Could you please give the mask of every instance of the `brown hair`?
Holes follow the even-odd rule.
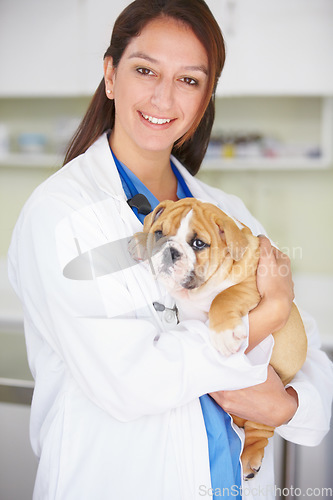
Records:
[[[215,115],[214,99],[218,79],[222,71],[225,59],[225,47],[220,28],[204,0],[135,0],[122,11],[115,23],[110,44],[103,58],[109,56],[113,57],[113,67],[117,66],[127,46],[133,37],[138,36],[147,24],[158,17],[165,16],[173,18],[190,26],[194,33],[205,48],[209,59],[207,92],[197,117],[189,131],[175,143],[172,152],[194,176],[199,169],[207,148]],[[105,83],[103,78],[96,91],[85,115],[69,146],[65,157],[64,164],[86,151],[100,135],[114,126],[115,114],[114,101],[107,98],[105,91]]]

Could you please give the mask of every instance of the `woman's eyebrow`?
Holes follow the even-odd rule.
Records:
[[[206,75],[208,75],[208,69],[203,65],[195,65],[191,66],[185,66],[183,69],[187,71],[200,71],[204,73]]]
[[[159,62],[155,59],[144,53],[140,52],[135,52],[128,56],[129,59],[134,58],[139,58],[144,59],[154,64],[158,63]]]
[[[136,58],[144,59],[153,64],[157,64],[159,61],[146,54],[142,52],[135,52],[128,56],[129,59]],[[191,65],[189,66],[185,66],[181,69],[183,69],[187,71],[200,71],[204,73],[206,75],[208,75],[208,69],[203,65]]]

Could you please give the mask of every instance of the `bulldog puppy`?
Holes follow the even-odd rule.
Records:
[[[148,263],[155,278],[164,284],[177,303],[180,319],[209,319],[212,343],[222,355],[228,356],[238,351],[247,337],[247,333],[242,318],[259,303],[260,297],[256,283],[256,274],[259,258],[259,238],[253,235],[248,227],[235,221],[213,204],[205,203],[193,198],[186,198],[176,202],[168,201],[161,202],[145,219],[143,231],[134,235],[129,244],[129,250],[135,261]],[[285,327],[274,334],[275,343],[270,363],[286,385],[301,367],[306,357],[307,342],[303,324],[295,305]],[[264,449],[274,432],[274,428],[252,422],[233,416],[234,422],[245,430],[245,443],[242,455],[243,473],[245,479],[250,479],[259,471],[264,454]]]

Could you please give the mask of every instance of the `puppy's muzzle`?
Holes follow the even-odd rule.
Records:
[[[166,247],[165,254],[168,254],[168,258],[171,259],[171,263],[174,264],[180,259],[182,255],[179,250],[171,246],[167,248]]]
[[[192,271],[181,284],[182,287],[188,290],[192,290],[196,288],[202,284],[202,279],[201,282],[193,271]]]
[[[162,260],[163,266],[164,271],[169,271],[177,262],[181,260],[182,254],[178,249],[172,246],[167,244],[163,250],[162,256]]]

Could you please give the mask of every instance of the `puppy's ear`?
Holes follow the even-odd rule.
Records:
[[[220,230],[221,234],[221,238],[225,241],[230,254],[233,260],[237,261],[241,260],[247,249],[248,245],[248,240],[246,236],[242,230],[238,228],[235,222],[230,218],[226,216],[219,220],[218,223]]]
[[[145,217],[143,230],[145,233],[149,231],[154,223],[163,212],[169,203],[173,203],[167,200],[162,202],[154,208],[154,210]]]

